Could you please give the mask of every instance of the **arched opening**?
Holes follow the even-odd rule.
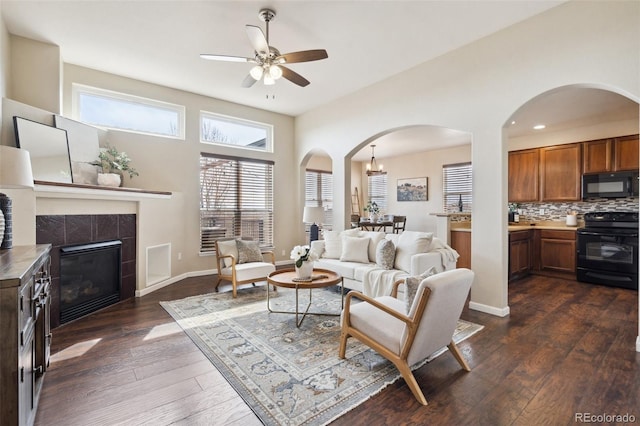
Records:
[[[589,212],[638,212],[638,196],[611,198],[588,197],[584,199],[582,195],[582,176],[607,171],[638,171],[638,141],[640,109],[637,101],[610,88],[590,85],[569,85],[545,92],[523,104],[505,123],[503,144],[509,159],[508,171],[509,205],[503,208],[519,212],[519,224],[513,223],[514,215],[509,215],[510,220],[507,264],[510,284],[529,274],[543,275],[583,281],[577,274],[580,242],[577,229],[585,226],[584,219]],[[636,287],[638,258],[636,237],[636,252],[634,256]],[[584,285],[612,285],[604,278],[601,283],[584,283]],[[621,164],[618,160],[625,156],[630,160]],[[553,229],[553,235],[545,234],[545,229]],[[629,151],[622,152],[623,147],[631,147]]]
[[[443,183],[443,166],[455,164],[471,164],[471,133],[432,125],[411,125],[386,130],[373,135],[359,144],[346,156],[351,161],[352,195],[357,187],[360,200],[360,214],[366,214],[363,210],[369,199],[375,199],[381,207],[380,215],[395,215],[406,216],[406,230],[433,232],[436,236],[447,231],[439,231],[437,214],[453,211],[457,211],[458,197],[451,203],[451,194],[448,199]],[[378,165],[383,165],[384,176],[370,176],[366,174],[367,166],[372,160],[373,152]],[[424,184],[426,187],[423,195],[420,190],[407,194],[406,188],[418,188]],[[464,212],[471,212],[471,193]],[[370,146],[375,144],[375,152]],[[448,240],[448,235],[442,239]]]

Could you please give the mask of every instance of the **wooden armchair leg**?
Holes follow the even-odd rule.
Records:
[[[237,285],[234,281],[232,284],[232,293],[234,300],[237,296]]]
[[[399,361],[401,362],[395,364],[416,399],[423,405],[428,405],[427,401],[418,384],[410,368],[406,362]]]
[[[447,346],[449,350],[464,370],[469,371],[471,371],[471,369],[461,353],[454,341],[450,341],[452,342]]]
[[[216,281],[215,286],[214,288],[217,293],[220,290],[218,289],[220,282],[223,280],[218,276]]]
[[[340,359],[344,359],[346,354],[346,346],[347,340],[349,336],[347,332],[343,329],[341,332],[340,340],[339,353],[339,357]]]

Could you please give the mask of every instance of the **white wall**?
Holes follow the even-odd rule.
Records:
[[[507,247],[506,212],[507,198],[506,159],[507,150],[503,140],[503,127],[506,121],[520,106],[541,93],[570,84],[583,83],[624,93],[637,102],[640,98],[640,73],[638,55],[640,51],[640,2],[569,2],[540,15],[379,83],[298,117],[296,121],[297,157],[301,160],[314,146],[322,146],[334,160],[336,211],[340,210],[339,200],[347,200],[346,194],[350,186],[348,166],[342,167],[341,160],[367,144],[369,138],[388,129],[417,124],[436,125],[469,132],[472,136],[472,154],[474,186],[472,264],[476,277],[472,290],[472,307],[499,315],[505,315],[509,312],[507,296]]]

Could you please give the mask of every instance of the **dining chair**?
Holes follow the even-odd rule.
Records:
[[[406,220],[406,216],[395,216],[394,214],[393,219],[393,233],[397,234],[405,230]]]

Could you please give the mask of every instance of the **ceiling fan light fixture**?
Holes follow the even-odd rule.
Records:
[[[250,73],[251,77],[258,81],[263,77],[264,71],[263,67],[259,65],[255,65],[257,66],[252,67],[250,71]]]
[[[265,74],[264,72],[264,77],[263,79],[264,85],[273,85],[275,84],[275,80],[274,79],[270,74],[271,73],[267,72]]]
[[[275,80],[276,80],[282,77],[283,73],[281,68],[279,66],[275,65],[271,65],[269,68],[269,73],[271,77]]]

